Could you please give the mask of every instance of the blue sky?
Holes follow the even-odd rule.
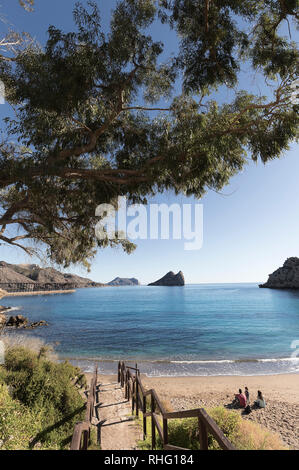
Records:
[[[245,169],[231,180],[230,185],[224,188],[221,195],[211,191],[200,201],[167,193],[155,198],[149,202],[180,203],[202,203],[204,207],[204,239],[202,249],[197,251],[184,251],[184,241],[168,240],[145,240],[137,241],[138,247],[132,255],[126,255],[119,249],[108,249],[99,251],[93,262],[89,276],[95,280],[106,282],[117,276],[128,277],[137,277],[143,284],[157,279],[170,270],[177,271],[182,269],[187,283],[242,282],[259,282],[267,280],[267,275],[283,263],[288,256],[299,256],[299,172],[298,145],[294,144],[285,156],[266,165],[250,162]],[[71,13],[75,0],[54,0],[48,1],[36,0],[36,7],[34,13],[27,13],[17,4],[17,0],[0,0],[0,13],[6,15],[7,21],[19,30],[28,31],[42,43],[46,41],[46,31],[49,25],[53,24],[66,30],[73,29]],[[15,263],[35,262],[21,251],[8,247],[0,246],[0,259]],[[245,70],[243,70],[241,87],[263,93],[263,84],[256,75],[249,82]],[[103,22],[107,22],[110,10],[114,2],[103,2]],[[174,33],[166,31],[163,38],[173,45],[175,39]],[[9,113],[9,105],[0,105],[0,120]],[[229,99],[230,92],[225,91],[220,95],[221,102]],[[87,275],[82,268],[72,267],[69,271]],[[159,34],[158,25],[154,25],[154,31]],[[5,30],[5,26],[0,24],[1,30]]]

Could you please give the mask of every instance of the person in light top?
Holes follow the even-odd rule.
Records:
[[[265,408],[266,404],[265,400],[261,391],[260,390],[258,391],[257,400],[254,401],[256,402],[254,402],[257,407],[261,408]]]

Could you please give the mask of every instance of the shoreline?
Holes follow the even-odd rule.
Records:
[[[163,360],[133,360],[125,359],[126,364],[135,367],[136,362],[141,373],[150,378],[169,378],[180,377],[186,379],[192,377],[250,377],[275,376],[299,374],[299,358],[286,357],[279,358],[236,360],[176,361]],[[86,372],[92,371],[95,363],[99,364],[102,375],[113,375],[117,367],[118,360],[98,358],[96,356],[84,357],[79,357],[75,355],[71,355],[59,354],[61,358],[68,360]]]
[[[193,394],[210,392],[222,390],[232,395],[237,392],[239,388],[249,387],[257,390],[260,388],[266,396],[276,394],[286,402],[294,404],[299,404],[299,373],[277,374],[277,375],[233,376],[224,375],[220,376],[184,376],[150,377],[141,373],[142,382],[146,388],[153,388],[159,393],[163,393],[164,397],[168,398],[173,396],[180,397],[193,397]],[[117,376],[117,367],[115,374],[104,374],[98,373],[100,380],[107,380]],[[92,372],[83,372],[89,382],[93,374]],[[204,386],[204,390],[197,387]],[[256,398],[254,394],[251,401]],[[278,376],[281,380],[277,382]]]
[[[75,289],[71,289],[69,290],[63,290],[47,291],[19,292],[6,292],[3,296],[2,298],[11,297],[29,296],[48,295],[65,294],[69,294],[74,293],[77,291]]]

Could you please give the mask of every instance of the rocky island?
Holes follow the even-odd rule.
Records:
[[[106,285],[111,286],[136,286],[140,285],[138,279],[134,278],[123,278],[117,277],[113,280],[111,281]]]
[[[283,266],[279,268],[271,274],[270,274],[267,282],[258,286],[261,288],[286,289],[299,289],[299,257],[290,257],[284,262]]]
[[[184,286],[185,284],[185,280],[182,271],[180,271],[176,274],[175,274],[171,271],[170,271],[163,277],[155,282],[148,284],[150,286]]]

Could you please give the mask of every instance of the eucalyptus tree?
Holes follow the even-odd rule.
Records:
[[[15,111],[14,118],[5,118],[0,152],[0,178],[1,192],[0,241],[29,251],[31,243],[46,246],[47,254],[52,260],[65,266],[71,263],[87,263],[99,246],[120,245],[129,253],[135,246],[127,240],[95,240],[95,207],[102,202],[116,204],[117,196],[126,195],[130,201],[143,202],[156,193],[168,190],[199,198],[209,189],[220,190],[250,159],[266,162],[279,157],[298,136],[298,106],[292,97],[291,85],[298,76],[298,51],[294,37],[298,23],[298,2],[294,0],[159,0],[124,0],[118,2],[112,13],[109,28],[101,23],[100,2],[77,3],[73,12],[76,31],[65,32],[53,26],[49,27],[47,43],[42,47],[31,43],[12,56],[1,56],[0,77],[5,85],[7,99]],[[257,74],[265,82],[265,97],[241,89],[240,75],[245,67],[249,82]],[[177,44],[170,44],[169,28],[176,32]],[[224,102],[217,97],[226,95],[225,89],[230,89],[231,101]],[[158,25],[165,42],[158,40]],[[174,53],[167,56],[165,46]]]

